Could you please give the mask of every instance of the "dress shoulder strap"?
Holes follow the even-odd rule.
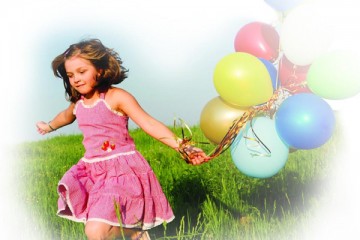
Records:
[[[106,93],[105,92],[101,92],[100,95],[100,99],[105,99],[105,95]]]
[[[83,100],[83,96],[81,96],[81,97],[75,104],[73,111],[73,115],[76,115],[77,109],[81,99],[82,100]]]

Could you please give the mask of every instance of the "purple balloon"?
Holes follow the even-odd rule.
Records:
[[[335,123],[335,116],[329,104],[315,94],[309,93],[300,93],[289,97],[282,102],[275,116],[275,123],[277,132],[282,140],[290,147],[297,149],[310,149],[319,147],[328,141],[333,134]]]
[[[262,58],[258,58],[265,66],[267,69],[271,78],[272,82],[272,84],[274,91],[279,87],[280,83],[281,82],[277,80],[277,70],[273,64],[268,60]]]

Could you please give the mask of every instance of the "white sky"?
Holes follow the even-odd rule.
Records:
[[[61,80],[53,77],[50,67],[51,60],[66,49],[69,45],[86,37],[100,38],[104,44],[118,51],[124,62],[124,66],[130,69],[129,76],[123,84],[119,85],[132,93],[150,114],[167,124],[172,124],[174,116],[182,117],[191,125],[199,122],[200,112],[205,103],[217,95],[212,82],[212,74],[216,63],[224,56],[234,51],[233,42],[236,33],[244,23],[256,20],[271,23],[277,20],[277,15],[264,1],[232,1],[228,0],[220,2],[210,1],[206,3],[191,1],[159,1],[124,1],[120,4],[115,1],[105,1],[105,5],[99,1],[75,1],[60,5],[47,1],[35,2],[24,7],[14,7],[8,14],[10,24],[6,26],[11,33],[8,40],[15,48],[6,47],[5,51],[10,51],[14,61],[7,61],[8,68],[16,68],[17,78],[24,79],[16,82],[24,92],[18,95],[23,96],[30,111],[26,111],[23,117],[29,120],[19,126],[19,134],[14,140],[24,139],[29,140],[40,139],[35,130],[34,123],[40,120],[49,121],[58,112],[68,105],[64,98],[64,91]],[[61,129],[55,134],[60,134],[77,132],[77,125]]]
[[[262,0],[238,0],[204,1],[184,0],[180,1],[158,0],[97,1],[93,0],[70,0],[56,1],[34,0],[32,1],[11,1],[3,8],[0,17],[1,36],[0,53],[1,84],[4,95],[1,129],[2,135],[1,146],[5,150],[8,144],[41,139],[36,133],[35,122],[41,120],[48,121],[57,113],[68,105],[64,98],[64,92],[61,80],[53,78],[50,66],[51,60],[73,43],[85,37],[93,37],[100,38],[104,44],[118,51],[124,61],[124,66],[130,69],[129,78],[120,86],[134,94],[145,109],[155,117],[167,124],[172,124],[173,116],[181,117],[190,124],[199,124],[200,112],[206,103],[217,95],[212,83],[212,76],[215,65],[224,56],[233,52],[233,41],[238,30],[247,22],[260,21],[274,25],[280,29],[277,12]],[[347,126],[348,149],[342,153],[343,164],[339,164],[339,172],[334,189],[334,197],[324,209],[324,215],[319,214],[320,224],[314,225],[314,236],[334,236],[354,233],[360,230],[350,227],[359,223],[356,213],[360,213],[358,205],[360,182],[354,167],[359,151],[355,145],[359,134],[357,98],[334,103],[343,111],[343,122]],[[319,16],[326,10],[331,17],[328,25],[332,26],[334,41],[332,48],[343,48],[358,52],[360,31],[356,0],[332,1],[320,0]],[[15,228],[20,217],[5,205],[13,201],[8,198],[0,209],[10,216],[5,222]],[[5,165],[0,171],[1,176],[5,179],[0,184],[7,184],[12,172],[7,169],[12,165],[7,162],[6,150],[1,158]],[[78,133],[76,124],[60,130],[56,134]],[[332,226],[329,231],[321,224],[330,216],[336,220],[326,224]],[[348,218],[348,225],[343,226],[343,212]],[[6,228],[10,234],[13,228]],[[342,211],[337,211],[340,204]]]

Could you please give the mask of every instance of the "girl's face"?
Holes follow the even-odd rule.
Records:
[[[85,59],[78,56],[75,56],[65,61],[65,66],[66,72],[70,82],[71,86],[82,95],[91,97],[95,92],[96,88],[95,88],[97,84],[96,77],[99,74],[97,70],[94,66],[90,61]]]

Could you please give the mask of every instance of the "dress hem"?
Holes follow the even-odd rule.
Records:
[[[90,219],[82,218],[77,218],[74,214],[74,212],[69,196],[68,186],[63,183],[59,183],[58,188],[61,184],[61,186],[65,187],[66,191],[65,199],[61,199],[65,201],[65,203],[64,204],[68,206],[70,211],[72,215],[61,214],[61,212],[65,210],[67,208],[58,209],[57,214],[60,217],[65,218],[72,221],[86,224],[87,222],[92,221],[96,221],[105,223],[109,225],[114,226],[128,228],[139,228],[143,230],[148,230],[161,224],[164,222],[170,223],[175,217],[174,215],[171,217],[167,219],[159,218],[155,217],[155,222],[150,223],[128,224],[120,224],[119,222],[115,222],[111,221],[101,218],[88,218]],[[58,193],[60,196],[62,195],[58,189]]]
[[[66,215],[60,214],[61,210],[60,209],[57,213],[58,216],[75,222],[87,224],[85,223],[90,222],[100,222],[105,223],[112,226],[127,228],[138,228],[144,230],[148,230],[157,226],[158,226],[164,222],[168,223],[174,220],[176,216],[172,216],[172,217],[168,219],[156,218],[156,221],[153,223],[133,224],[120,224],[119,222],[115,222],[100,218],[90,218],[86,220],[85,218],[76,218],[75,216],[71,215]]]

